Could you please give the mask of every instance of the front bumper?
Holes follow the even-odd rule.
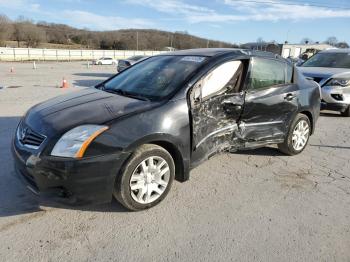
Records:
[[[339,87],[327,86],[323,86],[321,90],[322,92],[322,99],[324,104],[322,109],[327,109],[337,111],[345,111],[350,104],[350,87]]]
[[[342,112],[346,111],[346,109],[347,109],[349,105],[348,104],[338,103],[327,103],[323,101],[321,103],[321,110],[326,110]]]
[[[32,153],[19,145],[14,141],[12,149],[15,162],[15,169],[17,174],[29,189],[36,194],[63,204],[100,204],[112,201],[112,195],[116,176],[119,172],[122,165],[129,155],[125,153],[114,154],[85,158],[81,160],[48,156],[42,157]]]

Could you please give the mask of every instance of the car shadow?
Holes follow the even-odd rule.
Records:
[[[113,73],[96,73],[90,72],[92,73],[76,73],[72,75],[80,76],[95,77],[108,78],[114,75]],[[117,73],[116,71],[115,75]]]
[[[0,117],[0,198],[0,217],[7,217],[16,215],[33,213],[42,211],[44,207],[50,207],[68,209],[85,211],[104,212],[128,212],[125,208],[116,201],[114,199],[111,203],[99,205],[73,206],[67,206],[51,202],[47,199],[43,199],[35,195],[26,188],[17,175],[14,168],[14,161],[11,150],[12,140],[14,134],[17,126],[21,118],[17,116],[15,117]]]
[[[104,79],[94,79],[92,80],[75,80],[73,81],[73,85],[77,87],[93,87],[100,83],[104,81]]]
[[[338,112],[322,112],[321,111],[320,116],[329,117],[342,117],[342,115]]]
[[[231,152],[234,154],[246,155],[265,156],[286,156],[276,148],[270,147],[263,147],[261,148],[254,149],[240,150],[236,152]]]

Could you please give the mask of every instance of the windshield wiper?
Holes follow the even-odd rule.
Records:
[[[104,91],[120,95],[128,97],[133,98],[140,100],[146,101],[150,101],[151,100],[147,98],[138,94],[130,92],[120,89],[112,89],[104,88]]]

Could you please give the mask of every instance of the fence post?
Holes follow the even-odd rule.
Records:
[[[69,54],[69,63],[71,60],[71,56],[70,49],[68,50],[69,52],[68,51]]]

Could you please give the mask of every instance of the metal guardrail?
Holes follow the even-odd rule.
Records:
[[[27,48],[12,48],[0,47],[0,61],[77,61],[97,59],[103,57],[111,57],[117,59],[121,59],[136,55],[145,55],[150,56],[166,52],[167,51],[148,51],[126,50],[91,50],[63,49],[49,49]]]

